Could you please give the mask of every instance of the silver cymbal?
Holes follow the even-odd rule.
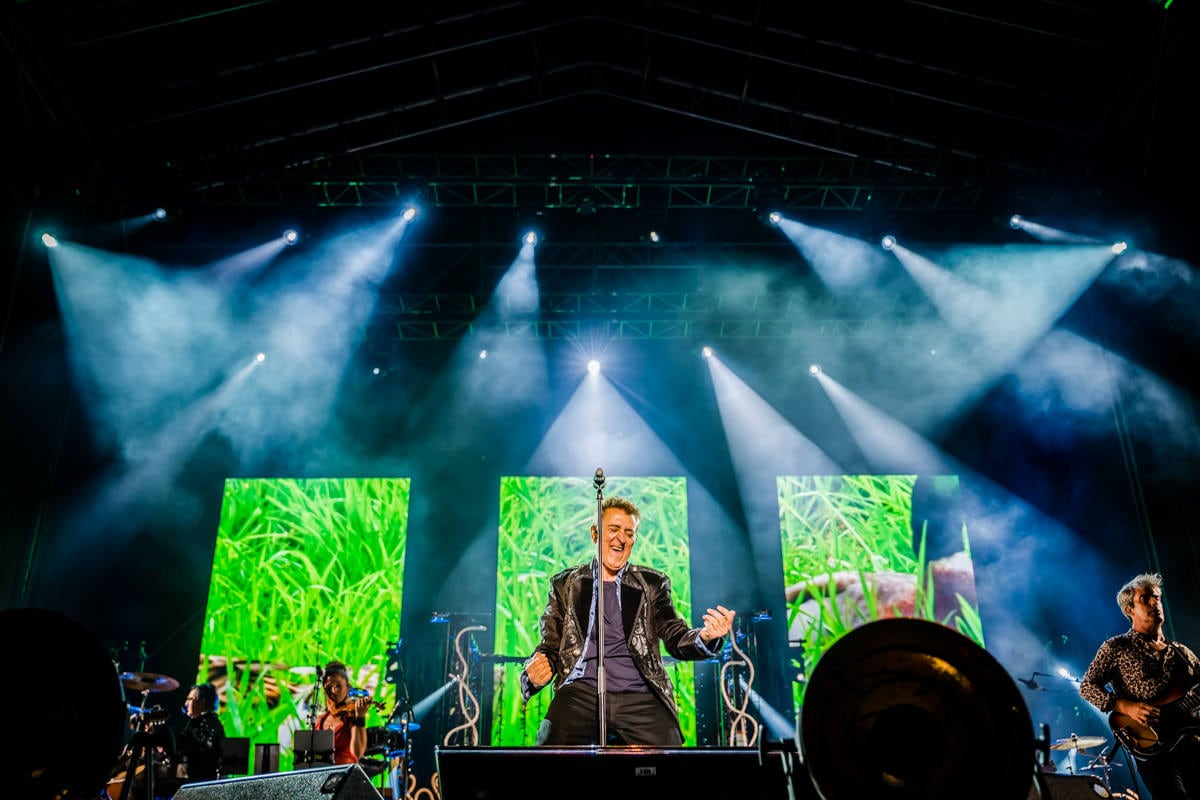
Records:
[[[1093,747],[1099,747],[1104,745],[1107,741],[1104,737],[1094,736],[1073,736],[1054,741],[1050,746],[1050,750],[1080,750]]]

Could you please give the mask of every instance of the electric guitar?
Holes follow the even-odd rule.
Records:
[[[1160,716],[1153,726],[1143,726],[1127,715],[1115,711],[1110,713],[1108,720],[1115,737],[1136,756],[1147,757],[1173,749],[1183,738],[1192,733],[1200,733],[1200,715],[1196,714],[1200,706],[1200,681],[1187,688],[1174,686],[1148,703],[1160,709]]]

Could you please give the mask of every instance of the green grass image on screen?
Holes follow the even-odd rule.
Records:
[[[316,668],[332,658],[348,664],[353,686],[369,690],[377,701],[394,703],[394,686],[383,681],[387,647],[399,634],[410,485],[408,478],[372,479],[228,479],[225,484],[196,682],[211,681],[219,687],[222,720],[229,736],[249,736],[252,743],[279,743],[281,769],[292,768],[292,730],[308,727],[308,702],[317,680]]]
[[[926,523],[914,540],[912,514],[915,475],[851,475],[842,476],[784,476],[777,478],[784,584],[787,595],[789,642],[803,654],[792,662],[798,673],[811,673],[822,655],[844,634],[863,623],[889,616],[906,616],[934,620],[954,628],[983,647],[984,642],[966,524],[959,516],[962,531],[952,530],[945,536],[955,544],[961,532],[961,550],[943,558],[927,559],[925,549]],[[934,495],[952,503],[960,488],[957,476],[929,476]],[[795,708],[802,707],[805,683],[794,683]]]
[[[590,561],[595,552],[589,531],[596,518],[596,494],[590,479],[551,477],[503,477],[500,486],[500,502],[495,649],[500,654],[519,656],[531,655],[539,640],[538,624],[546,603],[550,577],[563,569]],[[691,616],[690,555],[687,533],[686,481],[681,477],[609,478],[604,496],[623,496],[637,505],[641,513],[638,537],[630,561],[664,571],[671,579],[673,605],[692,626],[697,623]],[[519,680],[521,664],[496,666],[491,745],[532,746],[553,692],[549,686],[523,703]],[[694,663],[681,662],[667,668],[674,686],[685,746],[696,744],[695,716]]]

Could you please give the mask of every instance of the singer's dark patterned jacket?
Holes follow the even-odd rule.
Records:
[[[664,573],[644,566],[627,564],[620,573],[620,602],[625,639],[633,660],[653,692],[665,704],[678,725],[678,715],[671,682],[665,669],[658,642],[662,641],[670,655],[681,660],[701,660],[720,653],[722,640],[710,642],[707,650],[699,643],[700,628],[692,628],[680,617],[671,600],[670,580]],[[588,633],[594,594],[594,562],[563,570],[552,578],[548,601],[540,622],[541,641],[536,650],[545,654],[555,674],[554,685],[556,690],[561,687],[582,655]],[[542,687],[534,689],[524,680],[526,699]]]

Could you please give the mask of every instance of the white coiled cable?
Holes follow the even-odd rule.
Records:
[[[468,685],[469,664],[462,651],[462,639],[465,634],[487,630],[486,626],[469,626],[461,629],[455,636],[455,651],[459,666],[459,672],[450,677],[458,683],[459,706],[465,719],[463,723],[448,730],[444,737],[443,744],[449,747],[452,736],[459,731],[464,731],[464,744],[478,746],[479,734],[477,726],[481,710],[478,700],[471,692]],[[474,711],[468,711],[469,706]]]
[[[730,713],[729,742],[739,746],[752,746],[756,744],[760,731],[760,723],[746,712],[754,676],[754,668],[749,659],[736,643],[736,632],[731,634],[730,647],[740,660],[730,660],[723,663],[720,672],[720,681],[722,700]],[[744,683],[744,691],[740,706],[735,706],[731,700],[726,685],[726,673],[730,667],[747,666],[748,673]]]

